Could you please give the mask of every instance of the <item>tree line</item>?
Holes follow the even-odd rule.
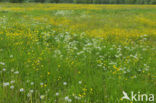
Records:
[[[156,0],[0,0],[0,2],[9,2],[16,3],[29,2],[33,2],[48,3],[80,3],[95,4],[156,4]]]

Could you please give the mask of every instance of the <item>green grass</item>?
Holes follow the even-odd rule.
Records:
[[[156,55],[156,33],[155,29],[156,25],[156,6],[131,6],[126,6],[120,5],[116,5],[114,9],[110,8],[100,7],[103,9],[81,9],[73,10],[65,4],[59,4],[58,10],[43,10],[46,8],[56,6],[55,4],[0,4],[1,9],[0,12],[0,103],[69,103],[67,102],[76,103],[129,103],[132,101],[125,100],[121,100],[123,90],[127,92],[130,97],[131,90],[136,93],[141,92],[141,94],[156,94],[156,72],[155,67]],[[27,10],[12,9],[12,8],[16,8],[16,5]],[[141,103],[151,103],[147,101],[141,101]],[[30,10],[26,9],[30,7],[36,9]],[[38,11],[39,6],[43,7]],[[24,92],[19,90],[23,88]],[[65,10],[59,10],[63,8]]]

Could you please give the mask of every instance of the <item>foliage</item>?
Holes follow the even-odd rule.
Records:
[[[101,4],[156,4],[156,0],[0,0],[1,3],[2,1],[5,2],[7,1],[15,3],[28,2],[38,2],[45,3],[43,2],[58,3],[86,3]]]

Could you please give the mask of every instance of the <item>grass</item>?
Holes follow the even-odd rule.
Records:
[[[141,92],[141,94],[156,94],[156,72],[155,68],[156,54],[156,9],[156,5],[98,5],[64,4],[21,4],[1,3],[0,6],[0,103],[66,103],[70,102],[75,103],[129,103],[132,101],[126,100],[122,100],[121,97],[123,96],[122,91],[126,91],[130,96],[130,92],[133,91],[136,93]],[[142,101],[142,103],[146,103],[146,101]]]

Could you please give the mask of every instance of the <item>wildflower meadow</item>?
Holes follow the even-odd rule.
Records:
[[[43,4],[37,3],[0,3],[0,103],[155,103],[156,91],[156,5],[115,5],[81,4],[51,4],[47,3]],[[127,92],[128,99],[122,98]],[[136,95],[131,98],[131,93]]]

